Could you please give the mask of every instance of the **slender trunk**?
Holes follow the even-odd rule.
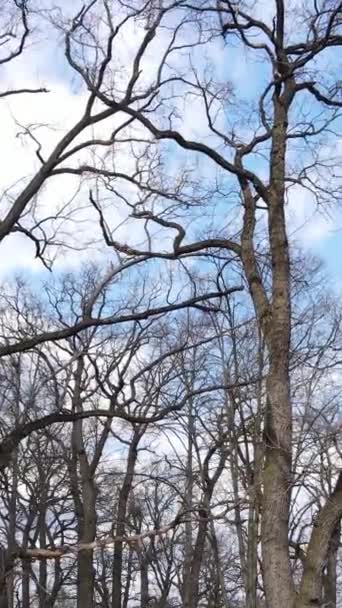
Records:
[[[235,429],[235,414],[238,410],[243,421],[243,406],[238,391],[233,391],[226,392],[225,405],[229,436],[229,459],[234,499],[235,526],[237,535],[242,578],[246,597],[246,608],[256,608],[257,596],[257,558],[259,513],[258,488],[260,481],[260,447],[259,449],[261,422],[261,382],[259,382],[258,400],[258,407],[254,419],[253,453],[254,457],[254,463],[250,463],[249,452],[250,438],[245,435],[245,439],[247,463],[247,474],[248,480],[246,490],[249,500],[247,538],[245,538],[241,514],[241,507],[239,501],[239,485],[240,477],[239,464],[238,439]],[[239,356],[234,328],[234,316],[228,299],[227,305],[228,309],[228,320],[231,333],[233,360],[233,373],[232,378],[228,373],[228,367],[225,362],[223,346],[221,350],[224,382],[228,385],[238,381],[240,376],[239,361]],[[263,361],[261,347],[259,345],[258,358],[258,371],[260,378],[262,374]],[[258,342],[261,346],[261,336],[259,332]]]
[[[130,444],[128,455],[126,471],[123,483],[119,493],[115,532],[116,536],[123,536],[125,532],[125,524],[128,501],[132,486],[136,461],[138,454],[137,448],[142,434],[141,430],[137,428],[134,432],[132,440]],[[112,608],[121,608],[122,602],[122,581],[123,559],[123,544],[121,540],[114,543],[114,550],[112,576],[113,587],[112,596]]]
[[[124,592],[122,604],[122,608],[128,608],[129,596],[129,595],[132,579],[133,563],[134,551],[132,546],[130,546],[129,549],[127,564],[127,574]]]
[[[257,546],[258,524],[258,512],[254,504],[249,507],[248,525],[247,556],[247,569],[246,592],[246,608],[257,608]]]
[[[0,547],[0,608],[9,608],[8,597],[7,574],[6,569],[7,561],[7,553],[4,547]]]
[[[72,436],[72,461],[69,467],[77,521],[79,541],[85,543],[91,542],[95,539],[97,523],[96,508],[96,488],[94,478],[94,473],[89,464],[83,440],[83,420],[78,420],[73,423]],[[78,552],[77,558],[78,562],[77,583],[77,608],[94,608],[95,574],[93,564],[93,550],[84,550]],[[73,404],[73,411],[82,411],[82,378],[84,367],[84,360],[80,357],[78,361],[74,379]],[[80,492],[78,485],[78,464],[79,468],[81,487]]]
[[[201,567],[207,532],[208,526],[208,520],[209,510],[203,508],[200,512],[200,520],[195,544],[193,552],[193,556],[189,574],[184,586],[184,591],[183,608],[196,608],[198,604],[200,571]]]
[[[326,608],[337,608],[337,560],[339,545],[340,543],[341,527],[340,523],[338,523],[331,540],[328,555],[326,568],[326,572],[323,579],[323,601]]]
[[[9,517],[8,540],[8,554],[10,555],[15,548],[16,542],[17,514],[18,484],[19,475],[18,474],[18,451],[16,448],[13,452],[11,462],[12,481],[9,500]],[[14,403],[16,422],[18,423],[20,419],[21,391],[21,358],[19,354],[19,357],[13,359],[14,386],[15,390],[14,395]],[[14,569],[11,569],[6,578],[8,608],[14,608],[14,584],[15,580]]]
[[[38,592],[39,604],[39,608],[46,608],[46,603],[48,598],[47,585],[47,560],[41,560],[39,564],[39,583]],[[43,489],[41,500],[39,519],[38,526],[39,524],[39,544],[40,548],[45,549],[46,547],[46,532],[45,528],[46,522],[46,510],[44,498],[44,491]]]
[[[209,449],[204,460],[202,468],[202,476],[204,489],[200,508],[198,509],[199,519],[196,541],[193,550],[191,566],[188,578],[184,585],[184,589],[183,608],[196,608],[199,600],[200,574],[203,556],[210,518],[210,504],[215,486],[221,475],[226,461],[227,455],[226,451],[223,446],[224,441],[221,435],[216,443],[212,445]],[[220,449],[221,451],[219,461],[214,472],[210,477],[209,470],[212,457]]]
[[[78,587],[79,591],[78,598],[78,608],[93,608],[94,604],[95,571],[93,565],[93,551],[85,550],[78,553]],[[85,543],[91,542],[95,539],[96,533],[96,491],[94,485],[93,479],[88,479],[82,481],[83,515],[81,541]]]
[[[22,608],[30,608],[30,583],[32,571],[31,561],[27,560],[22,560],[22,574],[21,578],[22,596]],[[29,506],[29,513],[23,534],[23,548],[25,549],[28,547],[31,529],[35,518],[35,512],[32,501]]]
[[[22,560],[22,575],[21,579],[22,591],[22,608],[30,608],[30,586],[31,568],[31,564],[26,560]]]
[[[148,569],[148,559],[142,553],[140,561],[140,575],[141,583],[140,587],[141,591],[141,608],[148,608],[149,598],[149,592]]]
[[[41,560],[39,567],[39,585],[38,590],[39,604],[39,608],[47,608],[47,601],[49,595],[47,589],[47,560]],[[46,548],[44,546],[40,545],[42,548]]]
[[[183,575],[183,582],[188,581],[190,576],[192,558],[193,554],[192,540],[192,525],[190,516],[192,512],[193,502],[193,438],[195,421],[192,411],[192,403],[190,399],[188,417],[188,435],[187,458],[185,475],[186,473],[186,483],[184,499],[184,505],[188,515],[185,524],[185,541],[184,552]]]
[[[12,483],[10,499],[9,518],[8,548],[10,554],[15,549],[16,531],[17,509],[18,472],[18,459],[17,450],[14,451],[12,463]],[[14,572],[12,569],[7,576],[7,584],[8,604],[9,608],[14,608]]]
[[[218,584],[224,608],[230,608],[230,603],[227,596],[223,570],[221,560],[220,551],[216,533],[214,521],[210,521],[210,526],[211,542],[213,550]]]
[[[249,508],[247,542],[247,576],[246,599],[246,608],[258,608],[257,590],[258,570],[258,541],[260,517],[261,491],[261,482],[263,458],[262,435],[261,429],[262,425],[262,380],[258,382],[257,405],[257,410],[254,421],[253,454],[254,452],[254,466],[250,482],[249,493],[249,500],[250,504]],[[260,379],[262,376],[264,365],[264,361],[262,339],[259,332],[258,341],[259,345],[258,354],[258,359],[259,363],[258,368]]]
[[[61,561],[57,559],[54,565],[54,582],[52,588],[46,601],[46,608],[53,608],[55,604],[60,590],[62,585],[62,572]]]
[[[234,433],[234,403],[227,403],[228,422],[230,441],[229,460],[233,491],[234,501],[234,511],[235,527],[238,543],[240,564],[241,568],[241,574],[244,586],[247,594],[247,575],[246,550],[241,515],[241,508],[239,502],[239,474],[237,448],[237,439]]]

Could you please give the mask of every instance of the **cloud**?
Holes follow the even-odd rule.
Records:
[[[45,85],[51,89],[51,93],[26,96],[16,96],[0,101],[0,115],[2,171],[0,177],[1,192],[13,184],[13,192],[18,192],[27,178],[41,166],[36,154],[37,145],[25,132],[26,126],[31,126],[33,135],[42,143],[42,156],[47,156],[62,136],[76,121],[85,107],[87,92],[75,85],[55,33],[53,39],[52,30],[48,25],[46,34],[40,33],[40,42],[2,72],[2,79],[7,85],[34,87]],[[54,213],[71,201],[72,214],[64,229],[78,246],[87,245],[91,239],[97,241],[92,248],[88,246],[82,251],[67,251],[57,259],[58,267],[75,266],[88,257],[108,255],[108,251],[102,243],[97,214],[88,205],[88,191],[95,181],[84,180],[80,186],[78,177],[59,176],[46,182],[39,199],[39,216]],[[287,212],[290,233],[304,245],[311,248],[330,238],[336,220],[317,212],[311,194],[296,186],[291,191]],[[237,88],[248,86],[250,91],[262,85],[263,64],[247,77],[252,65],[236,47],[230,54],[220,40],[208,46],[209,59],[223,80],[232,78]],[[142,222],[134,222],[128,218],[130,209],[122,203],[116,193],[105,191],[102,186],[101,196],[106,199],[106,219],[112,228],[120,226],[115,239],[133,245],[146,239]],[[217,145],[210,134],[202,100],[191,98],[179,98],[174,104],[182,116],[181,130],[184,135]],[[7,238],[2,245],[7,261],[0,263],[0,273],[17,268],[30,268],[35,271],[40,265],[33,257],[34,247],[27,239],[14,235]],[[113,65],[119,85],[132,73],[132,58],[145,31],[141,25],[129,23],[125,36],[119,42],[120,56],[114,53]],[[145,86],[152,79],[164,48],[171,34],[166,29],[152,44],[142,65],[142,81]],[[196,157],[180,152],[174,144],[167,151],[168,158],[163,168],[171,179],[177,180],[177,173],[188,161],[196,169]],[[116,169],[129,174],[133,172],[135,159],[130,148],[118,147],[105,161],[109,168],[114,163]],[[208,183],[217,177],[217,166],[202,156],[197,168],[202,180]],[[107,137],[113,127],[122,117],[117,116],[88,132],[89,137]],[[70,164],[76,166],[86,160],[101,166],[105,154],[98,151],[95,159],[87,152],[74,158]],[[243,108],[230,107],[228,98],[227,108],[228,120],[234,120],[233,112],[239,112],[238,117],[245,135],[250,127],[243,123]],[[126,195],[130,201],[136,201],[136,192],[124,182],[115,182],[120,194]],[[196,57],[199,70],[205,70],[206,50],[198,49]],[[181,72],[186,61],[183,53],[175,54],[174,67]],[[257,5],[269,10],[269,1]],[[229,154],[228,148],[224,148],[219,142],[224,154]],[[194,211],[193,216],[196,221],[201,214]],[[73,216],[79,220],[78,225],[72,223]],[[218,127],[226,128],[223,118]],[[50,61],[56,53],[56,61]],[[119,75],[121,65],[123,73]],[[168,109],[165,105],[165,117]]]
[[[312,244],[316,241],[328,237],[331,227],[331,220],[317,210],[317,206],[313,196],[309,191],[304,189],[299,186],[295,186],[290,190],[289,201],[287,207],[287,219],[289,232],[292,237],[307,244]]]

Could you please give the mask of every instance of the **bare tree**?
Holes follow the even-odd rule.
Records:
[[[150,552],[147,547],[131,548],[126,519],[136,461],[137,433],[166,419],[178,424],[177,413],[188,407],[187,500],[193,513],[192,460],[198,441],[191,428],[192,400],[213,393],[220,395],[210,425],[203,428],[204,459],[197,454],[201,483],[202,503],[193,548],[189,524],[185,532],[187,554],[183,602],[187,606],[200,606],[203,580],[208,605],[224,596],[224,572],[218,563],[216,585],[207,584],[213,555],[220,556],[211,503],[217,482],[228,470],[234,497],[235,528],[241,569],[238,584],[251,608],[264,600],[269,608],[307,608],[329,602],[336,605],[338,551],[342,505],[342,478],[336,407],[338,390],[330,395],[323,388],[336,361],[339,316],[317,349],[311,346],[317,316],[313,315],[303,333],[296,313],[295,255],[287,209],[304,191],[321,210],[340,200],[339,156],[334,149],[338,140],[342,105],[336,53],[342,42],[340,0],[313,0],[305,3],[276,0],[266,9],[262,2],[215,0],[115,1],[91,0],[70,18],[66,10],[29,12],[29,2],[9,2],[0,39],[5,53],[0,65],[15,61],[27,47],[31,19],[44,19],[63,41],[66,66],[73,72],[87,99],[76,122],[46,153],[36,125],[25,125],[24,134],[33,143],[39,166],[26,180],[5,191],[0,240],[19,232],[34,243],[37,256],[50,267],[49,249],[75,246],[74,234],[64,233],[65,223],[80,220],[79,206],[70,201],[66,209],[50,214],[42,202],[47,185],[66,176],[75,178],[104,249],[115,260],[106,271],[87,278],[85,290],[72,288],[73,279],[45,289],[52,316],[43,300],[30,304],[22,286],[13,293],[7,287],[2,295],[2,334],[1,357],[34,351],[48,367],[46,352],[77,343],[68,368],[74,378],[72,408],[59,403],[31,418],[29,403],[14,421],[5,411],[0,465],[4,470],[27,437],[56,423],[73,422],[74,487],[80,473],[82,509],[89,504],[88,524],[79,529],[78,567],[82,561],[88,574],[82,581],[84,605],[92,605],[95,585],[92,550],[97,547],[94,474],[114,418],[133,425],[127,468],[117,506],[118,520],[106,542],[115,542],[113,608],[129,602],[130,592],[139,579],[142,605],[149,599]],[[202,384],[203,372],[194,367],[189,388],[180,378],[179,353],[196,344],[191,337],[169,349],[168,334],[160,333],[157,342],[165,342],[166,349],[137,369],[132,357],[127,385],[118,386],[110,375],[117,372],[117,359],[100,364],[82,350],[89,335],[102,336],[106,328],[157,327],[162,314],[171,316],[181,309],[192,309],[215,326],[219,364]],[[224,61],[245,56],[248,69],[261,71],[252,93],[209,61],[216,52]],[[241,340],[231,299],[244,288],[249,299],[245,309],[255,318]],[[108,400],[106,409],[99,398],[87,409],[77,393],[87,356],[94,392]],[[86,452],[84,435],[103,424],[95,470]],[[135,535],[142,543],[162,533],[157,530],[143,532],[141,516],[135,523]],[[217,331],[221,312],[234,339],[222,339]],[[12,558],[42,555],[43,547],[12,552]],[[306,408],[298,413],[296,397],[307,383]],[[173,521],[162,529],[170,536],[183,522],[175,511]],[[258,342],[250,357],[255,363],[245,365],[243,351],[252,340]],[[126,587],[123,591],[123,543],[128,543]],[[69,546],[50,553],[52,560],[67,555]],[[247,500],[246,510],[237,507],[240,490]],[[320,402],[314,389],[316,381],[327,400]],[[303,507],[299,503],[305,493],[315,496]],[[65,316],[66,292],[72,305]],[[147,349],[154,345],[155,336],[150,332]],[[13,87],[1,96],[23,92]],[[179,172],[168,168],[175,157]],[[302,523],[305,528],[305,548],[302,544]],[[206,425],[201,412],[196,423]],[[13,542],[14,519],[8,544]],[[95,418],[94,426],[81,420]],[[125,43],[133,37],[132,51]],[[252,384],[253,396],[244,392]],[[314,474],[319,464],[319,480]]]

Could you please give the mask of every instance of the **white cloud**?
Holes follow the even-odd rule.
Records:
[[[313,195],[309,191],[304,189],[299,186],[296,186],[291,189],[287,211],[288,226],[290,235],[304,244],[313,245],[319,241],[330,237],[335,226],[335,219],[333,214],[329,215],[321,210],[317,209],[317,205]]]
[[[44,81],[45,75],[49,76],[51,92],[46,94],[13,96],[0,101],[0,153],[2,160],[2,171],[0,177],[0,191],[32,174],[40,164],[35,152],[37,146],[29,137],[22,134],[25,126],[40,125],[39,129],[32,131],[42,143],[42,154],[46,156],[54,147],[61,137],[76,121],[85,107],[86,93],[73,87],[70,76],[70,68],[61,69],[61,49],[56,57],[56,64],[46,61],[57,47],[56,39],[44,40],[41,32],[41,42],[22,56],[19,61],[9,65],[2,74],[2,79],[10,85],[30,87],[50,85]],[[291,192],[287,213],[290,231],[296,239],[311,247],[331,235],[335,220],[317,212],[311,194],[296,186]],[[2,245],[3,256],[0,265],[0,273],[19,267],[37,270],[40,263],[33,259],[33,244],[21,237],[14,235],[6,239]],[[54,212],[65,204],[76,194],[79,183],[77,178],[60,176],[47,182],[40,198],[41,214]],[[108,221],[112,227],[121,225],[116,238],[131,245],[145,239],[142,223],[126,221],[129,211],[113,194],[106,193],[108,204]],[[176,102],[182,115],[182,133],[211,144],[212,136],[208,137],[209,131],[202,100],[180,100]],[[97,215],[87,207],[89,182],[84,184],[73,201],[73,207],[84,222],[73,233],[78,245],[85,243],[92,237],[101,241]],[[114,52],[114,67],[127,66],[126,75],[131,73],[132,57],[145,31],[141,26],[129,24],[127,34],[120,44],[120,57]],[[154,74],[169,32],[164,39],[154,40],[143,64],[143,83],[148,82]],[[209,59],[222,77],[230,78],[230,74],[225,74],[227,54],[221,40],[209,46]],[[129,150],[120,149],[107,159],[108,167],[112,161],[118,169],[129,172],[133,170],[134,160]],[[58,267],[74,266],[88,257],[94,257],[94,248],[81,252],[68,252],[59,258]],[[246,80],[247,63],[241,55],[241,62],[230,61],[235,82]],[[108,136],[113,124],[121,119],[117,118],[102,124],[86,135]],[[175,177],[175,172],[179,167],[177,148],[173,145],[174,154],[165,165],[171,179]],[[200,169],[202,179],[215,178],[216,168],[214,163],[203,161]],[[132,189],[120,183],[120,191],[131,197]],[[181,71],[184,54],[175,59],[175,67]],[[73,160],[73,166],[90,157],[88,153]],[[198,60],[200,69],[204,68],[205,56],[200,54]],[[265,1],[257,5],[269,11],[269,3]],[[249,81],[256,82],[259,76],[255,75]],[[102,244],[97,249],[97,254],[104,249]],[[21,185],[17,183],[13,190],[18,191]],[[101,162],[100,152],[96,162]]]

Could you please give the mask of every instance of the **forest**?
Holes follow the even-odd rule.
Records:
[[[341,0],[4,0],[0,4],[0,540],[0,608],[339,608],[342,604],[342,313],[341,294],[342,32]]]

